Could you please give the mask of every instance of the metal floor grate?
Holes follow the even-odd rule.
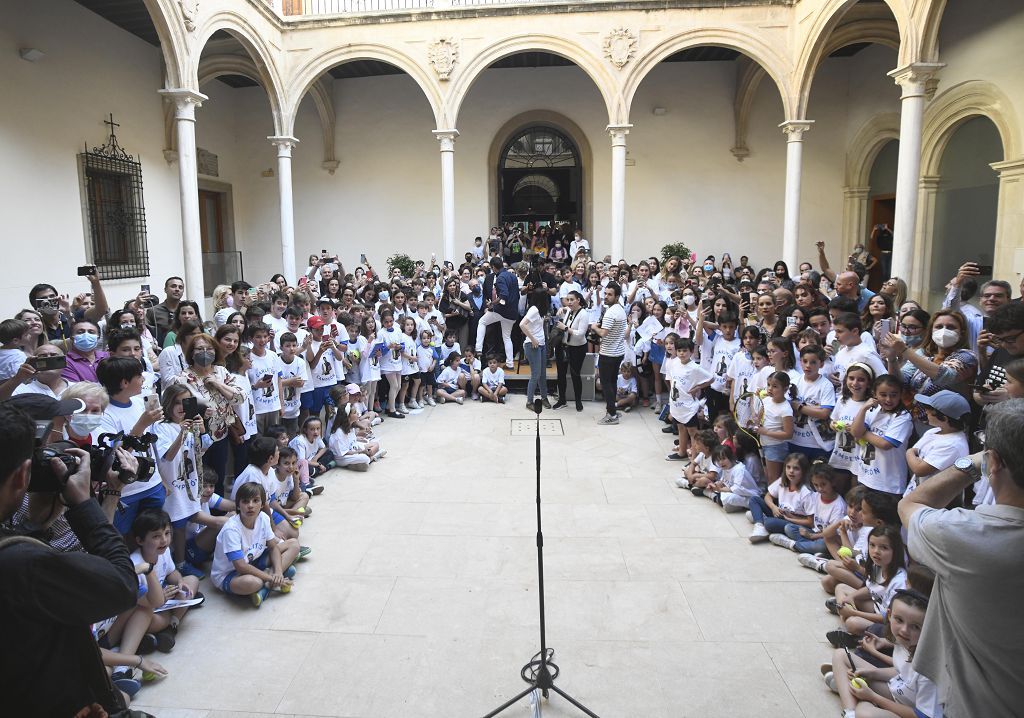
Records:
[[[511,420],[511,425],[510,436],[535,436],[537,431],[537,425],[538,420]],[[564,432],[561,420],[555,419],[539,419],[539,432],[541,436],[563,436]]]

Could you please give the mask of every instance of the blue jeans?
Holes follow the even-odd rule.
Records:
[[[785,532],[787,526],[798,526],[787,520],[774,517],[771,513],[770,509],[765,501],[762,497],[754,497],[749,500],[748,505],[755,523],[762,523],[769,533],[781,533]]]
[[[546,345],[535,347],[527,340],[523,346],[525,355],[530,367],[530,377],[527,389],[527,399],[531,404],[538,390],[542,398],[547,398],[546,361]]]
[[[124,535],[129,533],[133,522],[140,511],[151,509],[160,510],[163,506],[166,496],[166,488],[162,482],[142,492],[121,499],[119,506],[114,513],[112,524],[118,532]]]
[[[794,550],[803,553],[811,553],[811,554],[827,552],[826,544],[824,539],[806,539],[801,536],[799,532],[801,527],[793,523],[789,523],[784,529],[785,535],[795,541]]]

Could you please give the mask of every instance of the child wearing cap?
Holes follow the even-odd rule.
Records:
[[[924,409],[931,427],[907,453],[907,465],[913,476],[908,485],[904,496],[914,490],[918,484],[932,475],[953,465],[957,458],[967,456],[970,452],[965,431],[965,420],[970,414],[970,406],[964,397],[949,390],[942,390],[930,396],[915,394],[915,402]]]

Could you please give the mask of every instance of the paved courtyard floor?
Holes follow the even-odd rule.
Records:
[[[167,680],[144,687],[136,705],[162,718],[218,718],[272,715],[400,718],[481,716],[524,688],[518,670],[538,650],[533,437],[510,437],[510,420],[530,418],[520,394],[505,405],[440,406],[378,428],[389,455],[365,474],[336,470],[325,477],[326,492],[313,500],[314,516],[302,527],[302,542],[314,548],[309,559],[300,565],[293,594],[271,596],[261,609],[226,597],[203,580],[207,606],[186,618],[173,653],[153,656],[171,671]],[[557,684],[604,718],[821,717],[838,714],[839,704],[822,682],[817,666],[830,655],[823,634],[836,623],[825,611],[816,574],[798,565],[794,554],[768,544],[753,546],[746,540],[751,526],[742,514],[727,515],[710,502],[673,487],[680,468],[663,460],[671,442],[649,409],[636,410],[615,427],[596,426],[603,407],[594,402],[580,415],[570,407],[543,417],[561,420],[565,435],[543,439],[548,638],[563,673]],[[581,715],[560,697],[542,705],[545,717]],[[502,714],[511,718],[531,716],[526,699]]]

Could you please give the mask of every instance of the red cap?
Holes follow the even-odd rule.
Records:
[[[307,321],[307,327],[311,329],[320,328],[324,327],[324,320],[320,316],[314,315],[309,317]]]

